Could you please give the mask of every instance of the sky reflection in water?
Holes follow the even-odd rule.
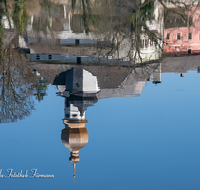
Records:
[[[36,104],[36,109],[30,117],[16,123],[1,125],[1,162],[3,171],[11,167],[17,172],[21,170],[29,170],[37,167],[39,173],[44,174],[55,174],[55,179],[1,179],[1,185],[7,189],[11,189],[17,186],[26,187],[30,189],[34,189],[39,186],[42,188],[76,189],[80,188],[87,189],[109,189],[111,188],[120,189],[124,188],[129,189],[186,189],[190,188],[195,189],[199,188],[199,135],[198,112],[199,106],[198,99],[200,92],[198,87],[199,81],[199,75],[196,71],[191,71],[182,78],[177,74],[162,74],[162,84],[156,85],[148,81],[140,97],[116,98],[112,98],[100,100],[93,107],[89,107],[86,112],[86,117],[88,121],[86,125],[89,135],[89,142],[80,152],[81,161],[77,164],[76,173],[76,180],[74,184],[73,179],[73,169],[72,165],[68,160],[70,155],[69,150],[64,147],[61,140],[61,130],[65,127],[62,122],[64,110],[64,98],[55,95],[58,90],[53,86],[49,86],[48,95],[42,102]]]

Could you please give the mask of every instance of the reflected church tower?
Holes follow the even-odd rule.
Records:
[[[63,120],[65,127],[62,131],[61,138],[63,143],[65,147],[69,149],[70,153],[69,161],[73,163],[74,171],[74,178],[75,176],[75,171],[76,163],[80,161],[79,153],[80,149],[86,146],[88,142],[88,133],[85,125],[87,122],[85,115],[87,108],[91,106],[98,101],[96,94],[99,90],[98,86],[97,77],[92,75],[91,73],[83,69],[76,69],[72,68],[72,69],[66,72],[66,85],[58,85],[58,88],[60,91],[59,95],[65,98],[65,109],[64,107],[65,116]]]

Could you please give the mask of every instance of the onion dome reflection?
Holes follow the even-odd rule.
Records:
[[[88,142],[88,133],[85,125],[87,122],[85,115],[87,108],[91,106],[98,101],[96,94],[99,90],[97,80],[97,78],[87,71],[83,69],[74,69],[74,68],[66,72],[66,85],[58,85],[58,88],[60,91],[59,95],[65,98],[65,109],[64,107],[65,116],[63,120],[65,127],[62,131],[61,137],[63,145],[70,150],[70,154],[69,161],[73,163],[74,171],[74,178],[75,176],[75,171],[76,163],[80,161],[79,153],[80,149],[86,146]]]
[[[80,149],[86,146],[88,142],[88,133],[86,128],[85,127],[85,122],[86,124],[87,120],[74,121],[70,120],[64,120],[65,127],[66,128],[62,130],[62,132],[61,136],[62,142],[66,148],[68,148],[70,151],[71,156],[69,157],[69,161],[73,163],[74,169],[74,178],[75,176],[75,169],[76,163],[80,161],[79,153]]]

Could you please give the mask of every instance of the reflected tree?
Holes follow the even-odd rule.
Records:
[[[2,64],[3,58],[3,49],[4,35],[5,31],[4,33],[4,26],[2,21],[2,17],[4,12],[3,5],[3,4],[0,0],[0,66]]]
[[[2,64],[3,58],[3,46],[4,32],[2,20],[2,18],[0,15],[0,66]]]
[[[143,33],[149,37],[150,41],[151,41],[157,45],[158,45],[161,50],[160,42],[159,44],[158,39],[158,38],[156,34],[154,32],[150,31],[147,25],[147,21],[151,21],[150,22],[154,19],[154,2],[149,0],[146,0],[146,1],[138,6],[135,7],[137,7],[136,10],[134,10],[130,18],[131,20],[131,30],[134,34],[132,35],[135,35],[135,40],[134,38],[133,43],[135,47],[135,52],[134,59],[136,59],[137,53],[142,63],[142,59],[140,55],[140,48],[142,44],[141,38],[141,34]]]
[[[94,16],[92,9],[92,4],[91,0],[72,0],[72,11],[74,11],[76,6],[76,4],[80,4],[82,8],[82,17],[84,25],[84,28],[87,35],[90,31],[90,24],[95,25],[97,20],[97,17]]]
[[[54,8],[54,4],[51,1],[47,0],[45,1],[41,1],[40,6],[41,4],[41,10],[42,8],[41,15],[39,17],[35,17],[33,21],[33,30],[37,32],[35,33],[38,33],[42,31],[45,36],[49,33],[47,32],[52,30],[51,29],[49,18],[51,18],[51,10],[53,6]]]
[[[48,82],[42,77],[37,77],[35,86],[36,90],[36,93],[34,94],[36,97],[36,98],[39,102],[45,98],[43,97],[47,95],[46,92],[48,86]]]
[[[116,1],[112,0],[106,1],[103,0],[99,2],[99,1],[82,0],[80,1],[76,0],[72,0],[72,9],[76,9],[76,5],[81,4],[82,12],[82,17],[86,33],[91,32],[90,28],[93,28],[92,32],[100,35],[104,34],[104,41],[110,42],[110,49],[106,47],[108,43],[104,43],[100,46],[97,55],[101,56],[117,58],[119,61],[124,60],[128,60],[132,63],[135,63],[139,56],[140,62],[143,61],[141,57],[141,36],[148,36],[148,38],[155,47],[161,48],[160,44],[160,40],[161,40],[155,32],[150,30],[147,25],[147,21],[150,22],[154,19],[154,1],[150,0],[146,0],[141,3],[141,1],[130,1],[132,0]],[[104,50],[107,49],[107,52]]]
[[[15,122],[19,119],[22,119],[29,115],[34,108],[34,102],[32,98],[34,91],[34,77],[32,73],[32,69],[27,65],[27,58],[24,53],[20,53],[17,49],[13,49],[13,46],[17,46],[17,41],[18,36],[16,36],[4,50],[4,56],[2,60],[2,63],[0,67],[0,105],[1,109],[0,116],[0,123],[4,123]]]
[[[23,119],[30,114],[34,107],[34,103],[31,97],[32,97],[34,88],[33,77],[31,68],[28,67],[26,61],[26,57],[18,52],[12,48],[12,42],[6,50],[2,64],[0,68],[1,77],[0,82],[0,102],[1,106],[0,119],[0,123],[4,123],[15,122],[19,119]]]
[[[25,52],[21,51],[17,48],[19,46],[18,42],[19,34],[22,35],[27,25],[28,17],[26,11],[26,0],[14,0],[13,11],[11,15],[9,11],[10,9],[7,4],[7,0],[0,0],[0,64],[0,109],[1,107],[0,116],[0,123],[4,123],[15,122],[19,119],[23,119],[28,116],[34,108],[34,102],[33,97],[36,90],[37,92],[36,97],[40,102],[46,94],[46,91],[48,83],[42,78],[36,79],[35,75],[32,71],[32,68],[27,65],[27,61],[29,60],[29,56]],[[2,21],[3,16],[6,16],[10,29],[4,29],[4,24]],[[11,20],[13,20],[15,27],[18,32],[11,31]],[[5,44],[5,40],[4,38],[7,34],[10,39],[6,40],[6,46]]]
[[[13,20],[14,24],[16,28],[22,37],[22,35],[27,26],[28,18],[28,16],[26,10],[26,0],[15,0],[14,3]]]

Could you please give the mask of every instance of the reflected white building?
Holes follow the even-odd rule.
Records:
[[[120,38],[124,38],[120,43],[119,47],[114,51],[110,53],[108,57],[103,54],[98,56],[97,50],[87,51],[87,53],[81,53],[81,55],[73,57],[81,47],[76,45],[94,46],[100,42],[105,44],[110,47],[113,42],[116,45],[112,40],[112,34],[109,34],[111,38],[106,37],[108,32],[100,33],[95,32],[95,27],[90,33],[86,34],[84,27],[83,19],[81,14],[72,14],[70,10],[69,11],[65,5],[59,7],[59,13],[46,18],[50,24],[46,28],[46,34],[40,30],[37,32],[33,29],[35,24],[39,18],[34,16],[32,16],[27,29],[27,43],[32,44],[42,43],[51,46],[49,45],[75,46],[76,48],[65,55],[61,52],[62,56],[57,55],[53,49],[51,52],[51,60],[44,54],[48,55],[47,51],[45,51],[46,48],[41,49],[40,47],[36,47],[31,49],[32,56],[30,61],[39,61],[35,56],[40,54],[41,60],[52,63],[57,61],[59,63],[78,63],[77,57],[80,57],[82,63],[96,63],[101,61],[106,64],[111,63],[118,64],[119,60],[125,65],[129,65],[130,62],[135,63],[142,63],[160,59],[162,55],[162,52],[160,48],[162,48],[163,22],[163,16],[160,10],[158,0],[154,4],[155,8],[154,12],[155,18],[153,21],[146,23],[150,31],[155,34],[158,38],[158,45],[151,41],[145,31],[141,33],[140,39],[141,39],[140,51],[136,53],[136,49],[132,47],[133,45],[131,39],[126,37],[118,37]],[[140,56],[136,55],[139,52]]]

